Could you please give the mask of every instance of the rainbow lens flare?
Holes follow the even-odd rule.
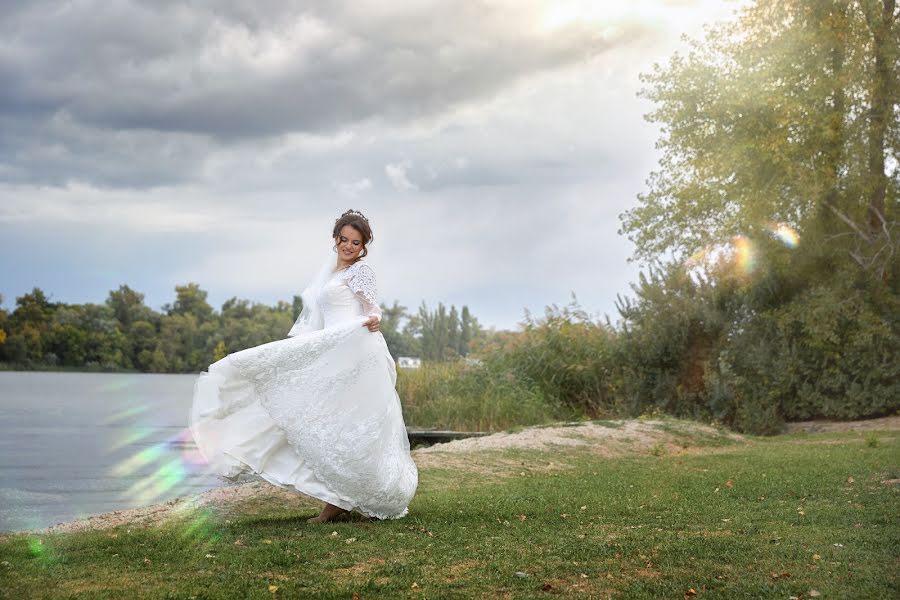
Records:
[[[744,274],[750,274],[756,269],[757,263],[757,254],[753,242],[748,238],[742,235],[738,235],[733,238],[732,243],[732,250],[734,254],[737,269]]]
[[[799,244],[799,235],[795,229],[785,223],[771,223],[767,226],[777,238],[790,248],[796,248]]]

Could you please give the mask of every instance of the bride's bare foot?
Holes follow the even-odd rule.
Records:
[[[336,520],[344,515],[349,516],[350,511],[333,505],[329,503],[327,503],[318,516],[307,519],[307,523],[322,523]]]

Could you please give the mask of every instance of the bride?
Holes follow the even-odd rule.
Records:
[[[230,479],[251,470],[273,484],[320,499],[326,503],[320,514],[307,522],[323,522],[345,517],[353,509],[376,519],[397,519],[405,516],[418,484],[418,470],[412,459],[396,386],[396,368],[379,328],[381,317],[373,268],[362,260],[373,237],[369,222],[361,212],[349,210],[336,220],[333,232],[333,254],[301,295],[304,307],[286,338],[235,352],[210,365],[195,382],[189,426],[197,445],[213,472]]]

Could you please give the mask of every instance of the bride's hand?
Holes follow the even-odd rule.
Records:
[[[367,326],[370,332],[375,332],[379,331],[380,323],[379,317],[372,315],[363,325]]]

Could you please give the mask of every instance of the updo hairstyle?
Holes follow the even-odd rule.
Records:
[[[333,230],[333,238],[338,238],[343,227],[349,225],[359,232],[362,237],[363,250],[358,257],[361,258],[367,255],[367,245],[373,241],[373,234],[367,218],[361,212],[351,209],[342,214],[335,222]]]

